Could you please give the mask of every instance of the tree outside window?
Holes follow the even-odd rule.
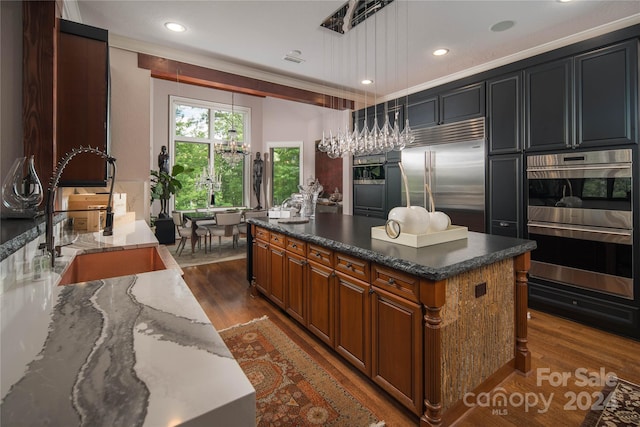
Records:
[[[174,128],[172,141],[174,149],[175,163],[193,168],[191,173],[181,175],[183,187],[175,196],[175,210],[188,210],[209,207],[208,188],[198,187],[196,183],[203,170],[212,170],[214,174],[221,176],[222,186],[220,190],[215,192],[215,206],[240,206],[244,204],[244,159],[235,165],[231,165],[218,154],[215,154],[214,146],[225,139],[230,128],[236,129],[238,142],[244,141],[245,133],[244,125],[246,113],[235,111],[232,118],[230,105],[228,111],[215,104],[195,101],[191,105],[188,100],[181,99],[172,101],[174,115]]]

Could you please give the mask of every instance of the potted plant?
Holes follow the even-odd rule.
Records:
[[[169,217],[168,212],[168,202],[170,197],[182,188],[182,182],[176,177],[181,174],[190,172],[193,169],[177,164],[173,166],[170,174],[164,171],[151,170],[151,198],[150,202],[153,203],[154,200],[158,199],[161,203],[161,210],[158,216],[160,218],[165,218]]]

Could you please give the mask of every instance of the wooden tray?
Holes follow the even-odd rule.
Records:
[[[385,231],[385,226],[371,227],[371,238],[418,248],[457,240],[466,239],[468,235],[468,227],[452,225],[444,231],[417,235],[416,234],[402,233],[395,239],[390,238]]]

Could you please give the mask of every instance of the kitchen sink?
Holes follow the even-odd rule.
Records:
[[[168,269],[164,262],[156,247],[145,247],[141,248],[109,251],[96,253],[90,253],[77,255],[62,275],[59,285],[65,285],[88,281],[130,275],[147,272]]]

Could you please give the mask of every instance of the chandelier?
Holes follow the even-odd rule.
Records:
[[[220,155],[224,161],[225,161],[232,167],[240,163],[244,158],[246,156],[250,155],[250,148],[249,144],[243,143],[239,143],[237,131],[234,126],[234,93],[232,92],[231,128],[227,132],[227,139],[221,142],[214,144],[215,153]]]
[[[319,151],[326,152],[329,158],[345,157],[355,155],[365,155],[386,153],[393,150],[399,151],[416,140],[407,118],[404,129],[400,131],[398,120],[398,113],[396,112],[393,125],[392,126],[387,115],[385,122],[380,128],[376,117],[370,130],[365,119],[362,129],[358,129],[357,123],[354,124],[354,129],[352,132],[347,128],[343,131],[339,129],[335,136],[330,129],[328,137],[323,130],[322,138],[318,146]]]
[[[206,189],[208,193],[208,199],[211,206],[215,205],[215,201],[213,196],[215,192],[221,191],[222,184],[220,174],[214,174],[213,168],[208,168],[204,166],[202,172],[197,178],[195,182],[196,188],[199,190]]]
[[[396,112],[392,122],[386,113],[384,123],[380,124],[376,115],[372,124],[369,128],[365,107],[365,118],[361,129],[358,128],[358,123],[354,123],[353,131],[349,129],[349,124],[345,125],[344,130],[339,129],[334,133],[332,129],[327,132],[323,131],[322,138],[318,145],[318,149],[326,154],[331,158],[379,154],[386,153],[394,150],[399,151],[415,141],[414,133],[410,126],[408,116],[402,129],[398,111]],[[363,17],[356,24],[365,20],[391,1],[385,0],[379,0],[377,6],[371,8],[371,13],[363,13]],[[348,8],[341,18],[343,20],[353,15],[350,11],[359,2],[348,2]],[[354,24],[343,27],[342,33],[350,30]],[[365,64],[367,56],[367,41],[365,36]],[[374,43],[373,50],[374,54],[378,50],[375,44],[376,37],[374,35]],[[374,18],[375,23],[374,34],[377,33],[377,19]],[[377,57],[374,57],[374,68],[377,69],[376,64]],[[408,25],[404,25],[406,30],[408,36]],[[408,83],[408,64],[407,66],[407,85]],[[407,23],[408,21],[408,5],[407,7]],[[386,39],[386,25],[384,39]],[[401,24],[397,22],[396,28]],[[366,103],[366,91],[365,93],[365,105]],[[396,4],[396,15],[398,9]]]

